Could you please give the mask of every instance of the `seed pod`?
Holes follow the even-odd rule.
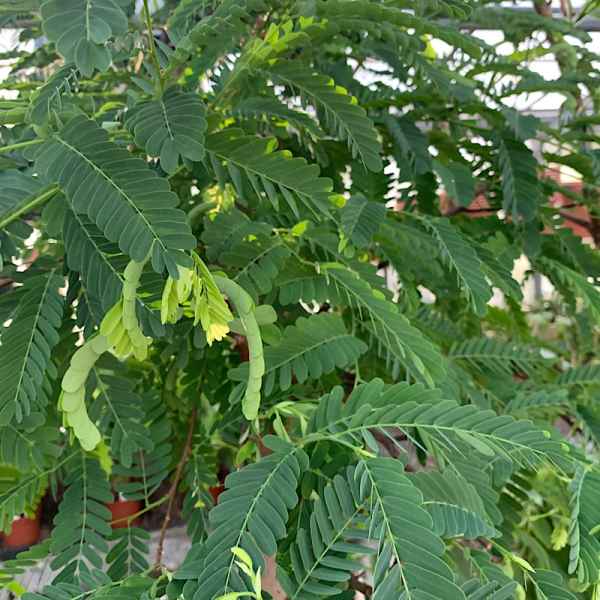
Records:
[[[143,335],[136,313],[137,289],[145,262],[140,263],[130,260],[124,272],[124,281],[121,299],[109,310],[102,321],[100,328],[100,333],[107,338],[114,354],[122,360],[133,353],[138,360],[144,360],[147,356],[148,349],[152,340]]]
[[[99,431],[88,415],[85,400],[85,386],[89,373],[98,359],[109,348],[109,343],[106,337],[102,335],[98,335],[88,341],[74,353],[69,367],[65,373],[61,382],[61,394],[59,398],[58,407],[63,413],[63,424],[67,427],[71,427],[75,435],[80,442],[82,447],[87,451],[93,450],[100,441],[101,437]]]
[[[258,324],[254,311],[255,307],[251,297],[244,289],[234,282],[224,277],[214,276],[214,281],[220,291],[227,295],[234,305],[246,334],[249,352],[249,369],[247,385],[245,395],[242,401],[242,410],[244,415],[249,421],[257,417],[260,404],[260,393],[265,367],[262,341]]]

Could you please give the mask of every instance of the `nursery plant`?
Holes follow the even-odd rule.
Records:
[[[59,503],[48,538],[1,566],[0,584],[25,600],[110,599],[228,600],[251,598],[412,600],[600,598],[600,369],[598,341],[600,264],[599,149],[600,55],[568,0],[557,17],[543,0],[517,11],[494,0],[188,0],[161,2],[120,0],[2,0],[0,18],[5,31],[19,32],[19,45],[0,56],[7,66],[0,101],[0,527],[8,533],[15,517],[35,514],[44,495]],[[170,523],[183,521],[193,546],[177,570],[166,568],[163,544]],[[558,117],[549,122],[516,107],[550,92],[561,100]],[[43,590],[25,589],[20,576],[48,556],[53,580]],[[112,530],[110,505],[116,499],[138,502],[139,509]],[[149,532],[139,525],[150,511],[162,516],[156,552],[149,553]],[[523,286],[541,282],[555,291],[539,300],[524,299]],[[531,62],[542,57],[557,67],[557,77],[538,73]],[[474,31],[496,28],[496,46]],[[556,176],[567,167],[574,185]]]

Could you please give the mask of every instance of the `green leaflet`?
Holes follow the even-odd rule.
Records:
[[[288,123],[293,127],[301,131],[305,131],[315,137],[324,137],[325,133],[321,129],[313,118],[299,111],[291,109],[282,102],[276,96],[268,97],[262,97],[257,97],[245,98],[234,104],[233,113],[237,115],[242,115],[246,117],[255,117],[260,120],[265,119],[277,119]]]
[[[536,586],[536,595],[539,600],[576,600],[576,596],[567,589],[564,579],[559,573],[542,569],[537,569],[533,576]]]
[[[103,579],[101,571],[102,563],[101,555],[108,551],[107,539],[111,532],[110,524],[111,512],[104,504],[113,501],[113,496],[105,473],[95,459],[86,457],[85,453],[81,452],[70,465],[69,472],[65,480],[66,490],[57,515],[54,520],[54,527],[52,531],[50,549],[54,557],[51,565],[52,569],[61,571],[59,580],[68,582],[81,580],[95,583],[96,578]]]
[[[408,321],[398,310],[397,306],[387,300],[380,288],[371,287],[370,281],[379,284],[380,276],[370,277],[368,272],[356,272],[337,263],[319,263],[315,269],[292,262],[278,280],[280,302],[285,305],[300,300],[307,302],[332,302],[337,305],[350,307],[357,318],[356,323],[369,337],[380,355],[385,356],[393,375],[397,372],[398,365],[402,365],[413,378],[431,385],[445,376],[445,365],[437,347]]]
[[[46,377],[56,377],[55,369],[50,360],[52,350],[59,340],[58,330],[62,321],[64,297],[60,296],[58,290],[65,282],[53,270],[46,275],[35,277],[28,281],[10,326],[2,332],[2,344],[0,348],[0,379],[2,383],[0,390],[0,426],[6,425],[15,417],[18,423],[35,409],[45,412],[48,392]]]
[[[146,418],[142,397],[134,389],[135,381],[122,363],[106,354],[91,368],[89,383],[95,391],[89,410],[91,420],[97,423],[104,439],[110,442],[110,449],[111,455],[126,467],[130,467],[133,461],[134,454],[143,450],[149,453],[153,448],[153,443],[146,426]]]
[[[561,373],[557,379],[557,384],[570,386],[573,385],[592,385],[597,384],[600,380],[600,365],[594,364],[589,364],[578,367],[570,368]]]
[[[503,585],[493,581],[482,583],[479,580],[475,579],[465,583],[462,588],[468,600],[485,600],[488,598],[495,600],[509,600],[515,597],[517,586],[517,582],[509,582]]]
[[[118,458],[113,467],[112,474],[117,477],[116,490],[128,500],[140,500],[147,504],[151,503],[151,497],[159,488],[168,476],[172,467],[173,445],[172,446],[173,430],[169,421],[166,417],[166,407],[160,395],[152,391],[142,395],[142,400],[141,404],[144,410],[144,425],[146,429],[146,443],[133,453],[131,464]]]
[[[374,236],[377,232],[386,215],[386,208],[383,203],[367,200],[362,194],[352,196],[348,201],[341,211],[342,216],[341,220],[343,233],[352,243],[358,247],[363,247],[368,246]]]
[[[77,213],[86,213],[110,241],[117,242],[120,249],[134,260],[140,262],[150,255],[153,269],[160,274],[166,268],[172,276],[177,277],[177,264],[189,264],[189,258],[181,251],[195,248],[196,242],[183,212],[177,209],[178,198],[171,190],[167,180],[159,177],[149,169],[147,163],[131,155],[123,148],[109,141],[108,134],[91,120],[79,116],[72,119],[53,137],[46,142],[37,156],[36,165],[39,170],[46,173],[50,180],[57,180]],[[88,194],[76,194],[80,187],[85,182]]]
[[[173,86],[165,91],[160,99],[137,103],[131,110],[126,113],[125,124],[132,131],[137,145],[145,148],[147,153],[152,156],[159,156],[161,166],[168,174],[176,171],[181,157],[194,161],[200,161],[204,156],[204,136],[207,126],[205,118],[205,107],[196,93],[184,92]]]
[[[319,14],[330,19],[339,24],[342,31],[356,29],[362,32],[370,21],[379,27],[392,25],[400,30],[408,28],[413,28],[423,34],[427,33],[444,41],[454,47],[460,48],[474,58],[479,57],[481,53],[481,46],[470,36],[462,34],[454,29],[437,23],[430,19],[423,18],[414,14],[391,5],[385,5],[369,0],[318,0],[317,7]],[[399,5],[404,8],[404,4]]]
[[[570,548],[568,574],[575,574],[579,582],[589,584],[598,582],[600,575],[600,542],[597,536],[597,526],[600,521],[600,507],[597,502],[600,492],[600,473],[593,468],[579,465],[569,487],[571,492],[570,505],[571,511],[569,533],[569,544]]]
[[[75,63],[84,76],[90,77],[96,69],[104,72],[111,63],[111,53],[105,44],[111,37],[124,34],[128,28],[127,16],[115,0],[47,0],[41,7],[43,29],[49,40],[55,43],[58,52],[63,55],[66,61]]]
[[[244,397],[242,401],[242,408],[244,415],[249,421],[257,417],[260,404],[260,392],[262,385],[262,379],[265,369],[262,340],[254,312],[255,307],[251,298],[244,289],[234,282],[221,276],[215,276],[214,281],[221,292],[228,296],[233,303],[239,318],[246,332],[249,354],[249,363],[247,383]]]
[[[461,163],[451,161],[445,164],[437,160],[433,163],[435,171],[440,178],[447,194],[450,199],[460,206],[467,207],[472,203],[475,197],[475,181],[468,166]]]
[[[40,196],[44,188],[43,182],[36,178],[30,176],[21,171],[15,170],[8,170],[0,172],[0,184],[3,193],[0,199],[0,230],[4,230],[21,216],[24,215],[35,207]],[[24,224],[25,232],[30,232],[30,228]]]
[[[258,67],[278,83],[288,86],[321,110],[323,127],[348,143],[354,159],[359,159],[369,170],[378,171],[383,167],[380,157],[381,146],[372,122],[356,101],[345,89],[338,86],[329,78],[315,72],[301,63],[283,60],[279,60],[271,64]]]
[[[444,365],[437,348],[400,313],[395,305],[384,299],[383,294],[372,288],[358,275],[347,269],[332,265],[325,270],[325,274],[329,281],[329,289],[335,293],[334,299],[350,306],[360,317],[358,324],[367,331],[383,354],[387,357],[405,366],[412,377],[430,384],[442,377],[445,371]]]
[[[54,469],[49,469],[41,471],[31,471],[26,474],[19,474],[15,468],[8,466],[0,466],[0,532],[10,533],[13,519],[22,514],[33,514],[47,489],[48,483],[48,476]],[[2,577],[0,569],[0,582]]]
[[[505,342],[491,338],[474,338],[453,344],[448,354],[450,358],[466,362],[478,369],[484,368],[500,374],[504,373],[509,374],[516,371],[531,374],[544,365],[546,361],[540,351],[525,345],[511,342]]]
[[[220,4],[215,0],[182,0],[175,8],[169,17],[167,24],[171,39],[176,43],[193,27],[196,19],[203,20]]]
[[[467,298],[473,309],[478,315],[483,316],[487,309],[487,302],[492,298],[492,290],[483,273],[483,266],[475,250],[453,225],[446,219],[422,218],[421,221],[427,229],[431,231],[439,249],[443,262],[451,268],[456,274]]]
[[[223,0],[211,14],[202,19],[189,30],[181,39],[177,40],[176,50],[170,58],[169,69],[173,69],[187,61],[191,53],[197,51],[203,54],[202,66],[207,68],[233,48],[251,26],[258,12],[266,8],[263,0]]]
[[[270,292],[273,286],[273,281],[285,266],[290,255],[290,251],[278,237],[264,238],[258,238],[251,241],[241,241],[220,255],[219,262],[229,267],[232,271],[231,277],[247,291],[257,302],[260,295]]]
[[[28,473],[32,471],[42,471],[44,467],[61,453],[59,432],[52,426],[44,425],[45,419],[43,413],[32,413],[19,424],[12,423],[0,429],[0,465],[13,466],[22,473]]]
[[[232,247],[251,236],[262,240],[272,235],[272,227],[266,223],[249,219],[247,215],[234,207],[230,210],[225,212],[218,212],[212,220],[206,218],[204,230],[201,237],[202,241],[206,246],[206,256],[210,261],[218,262],[225,253],[232,251]]]
[[[193,577],[199,579],[197,596],[203,600],[210,600],[225,593],[248,591],[248,582],[241,575],[235,563],[235,556],[229,551],[233,547],[240,547],[248,553],[256,567],[264,565],[263,556],[273,554],[277,547],[277,541],[285,535],[288,513],[298,504],[296,489],[299,479],[308,466],[308,458],[302,450],[271,436],[266,436],[263,441],[273,452],[259,461],[229,475],[225,481],[226,491],[219,497],[219,504],[209,512],[212,532],[200,549],[199,561],[191,568],[184,564],[176,577],[185,578],[186,570],[192,568]]]
[[[11,169],[0,172],[0,188],[2,192],[0,199],[0,269],[4,269],[4,262],[9,263],[11,258],[19,256],[24,240],[29,237],[32,231],[31,227],[25,220],[26,215],[33,210],[42,205],[56,194],[57,190],[56,186],[45,186],[43,182],[21,171]]]
[[[434,471],[409,474],[410,481],[423,493],[423,506],[429,513],[433,522],[433,531],[442,538],[455,537],[462,537],[466,539],[475,539],[479,537],[493,538],[499,534],[490,522],[482,501],[475,488],[462,477],[448,470],[443,472]]]
[[[392,459],[375,458],[359,462],[357,467],[356,476],[364,493],[373,497],[376,513],[372,530],[379,542],[378,562],[382,563],[380,567],[376,567],[375,590],[381,585],[387,588],[386,579],[395,580],[388,594],[377,596],[381,598],[397,598],[401,585],[412,593],[424,592],[433,598],[442,598],[449,600],[465,600],[465,595],[455,583],[453,573],[442,559],[445,548],[441,540],[433,531],[432,519],[424,508],[421,494],[404,473],[403,463]],[[391,557],[396,560],[396,566],[390,570],[384,567]]]
[[[298,202],[305,205],[317,216],[322,213],[328,214],[331,207],[332,185],[330,180],[319,176],[319,166],[312,164],[308,164],[303,158],[293,157],[288,152],[276,151],[277,142],[273,139],[262,139],[255,136],[244,135],[242,131],[237,129],[229,129],[210,135],[206,137],[206,150],[219,161],[224,161],[227,171],[223,171],[223,165],[213,163],[213,169],[223,177],[227,174],[241,198],[245,199],[251,190],[260,198],[266,197],[276,209],[279,203],[279,194],[283,197],[291,209],[298,215]]]
[[[288,326],[283,333],[281,344],[269,346],[264,350],[265,372],[264,394],[269,395],[277,388],[285,390],[291,386],[293,377],[299,383],[303,383],[309,379],[317,379],[337,368],[343,368],[353,364],[367,349],[367,345],[349,333],[339,315],[323,313],[306,318],[300,317],[293,326]],[[243,365],[230,372],[230,377],[235,380],[245,380],[248,374],[248,368]]]
[[[591,313],[596,322],[600,322],[600,293],[594,285],[589,282],[586,276],[550,258],[542,257],[536,261],[547,274],[551,280],[561,291],[565,289],[576,298],[580,298]]]
[[[346,403],[342,404],[342,388],[336,388],[320,402],[309,423],[306,441],[330,440],[355,449],[374,445],[368,430],[380,431],[384,435],[389,428],[402,430],[407,437],[417,445],[421,445],[412,434],[413,428],[427,436],[433,445],[430,449],[454,458],[475,451],[478,457],[488,460],[493,456],[504,460],[509,468],[519,466],[532,468],[548,461],[569,466],[569,450],[547,432],[526,421],[516,420],[506,415],[499,416],[491,410],[484,410],[472,405],[459,405],[454,401],[440,400],[439,391],[426,389],[420,385],[397,384],[385,390],[380,379],[356,387]]]
[[[537,163],[531,151],[525,144],[511,137],[503,136],[498,143],[498,153],[502,179],[503,209],[517,220],[529,221],[536,215],[541,197],[541,192],[537,172]]]
[[[22,575],[28,570],[36,566],[40,560],[46,558],[49,553],[50,540],[47,539],[26,550],[19,553],[15,559],[4,561],[0,571],[0,589],[10,589],[14,591],[16,583],[17,589],[22,586],[15,578]],[[20,591],[25,592],[24,588]]]
[[[141,573],[147,569],[149,565],[147,555],[150,549],[150,533],[147,531],[138,527],[131,526],[118,529],[113,529],[110,540],[116,542],[105,557],[108,564],[107,575],[116,581],[125,579],[130,575]]]
[[[361,563],[348,555],[370,555],[374,552],[367,544],[361,545],[360,540],[366,538],[368,534],[362,527],[364,519],[360,512],[368,505],[365,490],[361,490],[356,477],[354,468],[348,468],[344,475],[336,475],[324,489],[322,495],[312,504],[310,516],[306,529],[299,529],[296,538],[289,551],[291,569],[287,572],[280,568],[278,572],[278,578],[282,584],[290,600],[315,600],[340,594],[353,572],[360,568]]]
[[[432,159],[428,149],[428,141],[426,136],[421,131],[410,117],[406,115],[398,118],[387,114],[383,119],[383,123],[391,135],[397,155],[401,160],[406,161],[411,165],[417,175],[429,172],[433,169]]]
[[[66,259],[68,267],[72,270],[79,272],[84,283],[87,291],[91,296],[98,299],[103,309],[108,310],[118,301],[121,295],[123,283],[123,276],[119,267],[111,258],[120,251],[117,246],[105,238],[95,224],[88,219],[86,215],[66,209],[63,224],[63,235],[66,251]]]
[[[42,85],[32,94],[28,111],[27,116],[30,122],[39,126],[44,125],[50,118],[54,112],[60,112],[63,107],[63,96],[69,95],[73,90],[72,88],[76,85],[79,73],[74,64],[68,64],[58,70]]]

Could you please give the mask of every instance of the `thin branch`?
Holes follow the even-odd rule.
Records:
[[[367,598],[371,598],[373,591],[372,587],[364,582],[360,581],[360,574],[352,574],[349,584],[350,588],[362,594]]]
[[[4,219],[0,220],[0,229],[6,228],[6,226],[20,217],[29,213],[35,208],[37,208],[56,195],[59,190],[58,186],[53,186],[32,199],[17,210],[7,215]]]
[[[1,147],[0,148],[0,154],[12,152],[27,147],[43,143],[46,140],[40,139],[34,139],[36,140],[31,140]]]
[[[591,231],[593,226],[592,222],[568,213],[560,209],[559,214],[562,218],[570,221]]]
[[[159,567],[161,563],[166,532],[171,520],[171,516],[175,500],[177,490],[183,471],[184,466],[190,454],[197,415],[197,408],[194,407],[191,414],[189,424],[187,435],[180,459],[177,465],[173,481],[167,495],[169,499],[165,516],[161,529],[158,544],[155,561],[155,566]]]
[[[482,213],[487,213],[494,214],[499,210],[496,208],[490,207],[474,208],[470,208],[462,206],[456,206],[443,213],[443,216],[448,217],[463,213],[473,214]]]

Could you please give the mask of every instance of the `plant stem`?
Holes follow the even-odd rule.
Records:
[[[123,521],[127,521],[127,525],[128,527],[131,523],[133,521],[145,513],[163,504],[170,496],[166,495],[153,502],[148,504],[142,509],[138,511],[132,515],[122,517],[111,522],[114,523],[119,523]]]
[[[199,219],[204,214],[217,206],[217,202],[213,201],[205,201],[195,206],[189,211],[188,216],[188,220],[193,226]]]
[[[148,0],[143,0],[143,11],[146,24],[148,40],[149,50],[152,61],[156,70],[156,75],[158,79],[157,91],[162,95],[163,87],[163,83],[160,64],[156,50],[155,42],[153,32],[152,18],[151,17],[148,4]]]
[[[0,220],[0,229],[2,229],[23,215],[31,211],[35,208],[41,205],[54,196],[59,190],[59,186],[53,186],[52,188],[48,189],[44,192],[30,200],[27,204],[24,205],[13,213]]]
[[[194,407],[191,414],[189,424],[186,440],[182,452],[181,456],[176,468],[175,475],[167,496],[169,500],[164,520],[161,528],[155,560],[155,567],[159,567],[161,563],[166,532],[171,519],[171,515],[176,495],[177,490],[182,474],[184,466],[190,454],[197,415],[197,408]]]
[[[2,147],[0,147],[0,154],[3,154],[15,151],[30,146],[39,144],[44,142],[46,140],[40,139],[31,140],[10,145]]]

